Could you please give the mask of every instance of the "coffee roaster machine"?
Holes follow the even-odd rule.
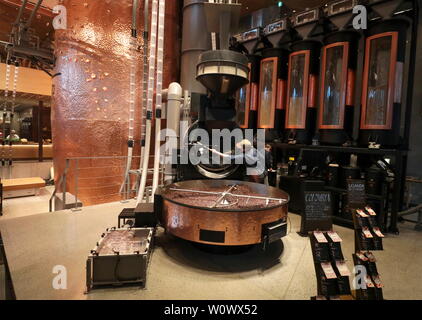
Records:
[[[412,58],[411,51],[406,43],[406,54],[400,53],[395,44],[404,44],[403,40],[410,36],[404,34],[412,22],[413,8],[406,5],[413,1],[404,1],[398,6],[396,1],[333,1],[324,7],[296,13],[262,28],[257,28],[235,36],[230,42],[230,31],[237,23],[240,5],[235,1],[227,3],[214,3],[185,1],[184,19],[190,21],[190,26],[207,22],[207,28],[189,28],[184,30],[182,50],[182,83],[175,92],[169,87],[168,99],[177,103],[168,105],[180,111],[181,89],[189,91],[190,113],[190,125],[184,136],[190,136],[194,129],[201,129],[207,132],[217,129],[252,128],[267,130],[266,141],[286,142],[290,145],[329,145],[341,148],[359,144],[365,147],[385,143],[396,119],[392,113],[375,113],[387,122],[391,120],[391,127],[365,127],[372,114],[368,108],[375,105],[380,110],[398,110],[401,106],[397,103],[381,105],[377,104],[385,96],[388,103],[395,100],[388,85],[405,80],[409,72],[401,62]],[[169,184],[195,180],[218,181],[243,181],[245,166],[230,164],[209,165],[188,163],[183,165],[179,160],[177,165],[167,165],[165,172]],[[197,230],[216,231],[214,226],[202,226],[193,220],[163,213],[163,204],[155,207],[163,226],[172,233],[192,241],[207,243]],[[353,175],[367,171],[370,183],[385,176],[390,169],[383,161],[385,174],[371,174],[379,163],[378,154],[367,161],[356,163],[366,168],[352,167],[349,159],[339,159],[339,166],[343,172],[338,178],[340,188],[343,184],[342,177],[348,175],[347,166]],[[378,77],[379,68],[373,65],[377,55],[392,62],[387,71],[389,82],[378,87],[376,83],[368,87],[369,78],[381,81]],[[353,8],[360,4],[366,5],[368,16],[368,29],[358,31],[353,28]],[[183,148],[171,150],[180,159],[183,152],[199,151],[201,144],[190,141]],[[180,113],[171,111],[166,113],[171,120],[169,127],[179,133]],[[190,237],[178,232],[177,228],[196,230]],[[191,192],[204,193],[206,188],[202,184],[200,189],[181,188]],[[234,195],[226,190],[213,192],[220,195],[225,203],[224,194]],[[160,195],[155,201],[177,203]],[[395,99],[402,93],[395,84]],[[336,161],[330,161],[331,168],[336,168]],[[229,153],[235,146],[231,145],[228,150],[220,150]],[[265,191],[257,197],[269,197]],[[228,245],[236,243],[230,241],[219,245]],[[198,34],[207,29],[206,36]],[[221,40],[216,44],[216,33]],[[380,38],[380,43],[370,42]],[[357,174],[355,178],[361,178],[363,174]],[[318,177],[323,178],[324,174],[320,172]],[[226,183],[229,189],[234,186]],[[197,40],[204,41],[198,45]],[[182,212],[178,209],[171,212]]]
[[[249,54],[241,50],[229,50],[230,44],[231,30],[235,29],[239,20],[241,4],[235,1],[212,3],[205,1],[194,2],[185,0],[184,20],[190,22],[189,28],[183,33],[182,68],[182,84],[170,84],[167,94],[167,128],[172,132],[180,133],[180,136],[167,136],[167,140],[172,139],[177,142],[167,156],[178,159],[177,164],[166,164],[165,169],[165,185],[157,190],[154,195],[153,205],[140,204],[135,211],[137,227],[151,226],[151,215],[155,215],[159,223],[169,234],[196,243],[221,247],[234,247],[261,244],[265,246],[279,239],[287,234],[287,217],[289,196],[279,189],[245,181],[246,169],[245,164],[225,163],[209,164],[192,162],[188,154],[201,154],[203,149],[217,149],[223,153],[234,154],[235,142],[221,149],[215,141],[202,141],[202,137],[196,136],[196,132],[207,132],[210,138],[214,129],[224,130],[243,129],[250,127],[256,117],[253,111],[257,108],[259,75],[257,67],[261,59],[257,54],[260,50],[261,45],[256,45],[255,54]],[[203,43],[203,51],[193,54],[198,46],[197,39],[209,39]],[[189,90],[189,99],[185,98],[182,105],[182,90]],[[189,126],[181,131],[180,124],[182,120],[187,120]],[[242,112],[246,121],[240,124],[236,121]],[[239,102],[244,103],[248,110],[240,110]],[[185,108],[189,101],[189,112],[182,112]],[[183,163],[184,156],[188,159],[188,163]],[[261,49],[267,47],[264,42]]]
[[[136,208],[123,209],[118,218],[119,228],[107,229],[88,257],[86,266],[87,292],[99,285],[138,283],[145,287],[147,269],[153,246],[153,241],[159,224],[169,234],[207,248],[221,249],[225,252],[260,244],[264,249],[287,234],[288,194],[276,188],[245,181],[246,165],[231,163],[204,164],[192,162],[189,153],[200,153],[203,148],[218,148],[214,141],[206,141],[194,136],[197,131],[207,132],[211,138],[213,129],[241,129],[237,124],[239,99],[236,95],[239,89],[251,83],[258,83],[257,72],[251,65],[258,61],[253,55],[249,55],[229,49],[230,30],[238,23],[241,5],[237,1],[215,2],[186,0],[184,10],[184,36],[182,66],[182,83],[172,83],[164,93],[166,102],[165,117],[167,121],[166,142],[167,146],[165,154],[155,153],[155,157],[177,160],[166,163],[160,168],[154,164],[154,170],[162,170],[164,185],[153,190],[151,195],[139,192]],[[164,0],[154,2],[152,17],[157,16],[157,7],[164,8]],[[234,151],[234,143],[220,150],[225,153]],[[202,50],[196,51],[191,47],[198,48],[198,41],[204,40]],[[186,129],[181,126],[184,120],[188,125]],[[187,164],[181,160],[185,155],[188,160]],[[220,39],[217,51],[217,32]],[[163,25],[159,25],[158,31],[163,30]],[[147,134],[145,139],[151,139],[151,135]],[[157,112],[155,117],[160,118],[161,114]],[[214,40],[208,39],[212,33]]]

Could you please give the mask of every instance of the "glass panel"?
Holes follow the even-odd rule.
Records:
[[[38,102],[34,97],[31,101],[28,101],[28,105],[17,105],[13,113],[13,117],[9,112],[3,120],[3,113],[0,114],[0,142],[5,141],[6,145],[10,140],[14,145],[19,144],[26,144],[31,145],[38,144],[39,140],[42,139],[44,144],[52,144],[51,121],[51,109],[48,105],[43,107],[37,106]],[[46,105],[50,104],[50,101],[45,101]],[[35,106],[30,106],[31,104]]]
[[[293,56],[291,60],[290,73],[289,105],[288,106],[288,126],[303,126],[302,120],[303,116],[306,111],[304,104],[305,64],[307,55],[303,54]]]
[[[273,73],[275,72],[274,67],[274,61],[273,60],[269,61],[262,62],[261,76],[260,91],[260,100],[261,98],[259,112],[260,126],[268,126],[272,125],[272,117],[271,119],[272,111],[272,107],[275,106],[275,101],[273,101],[273,90],[275,90],[276,83],[273,83]]]
[[[388,99],[388,86],[389,82],[391,50],[392,42],[392,38],[390,36],[375,39],[371,41],[369,66],[368,85],[368,91],[366,113],[366,125],[372,125],[383,126],[387,125]]]
[[[239,90],[238,90],[236,98],[236,108],[237,112],[236,114],[237,124],[240,126],[246,126],[246,112],[248,112],[248,110],[246,110],[246,105],[247,89],[247,85],[246,85]]]
[[[323,125],[328,125],[337,126],[341,124],[340,113],[341,110],[344,106],[344,101],[341,101],[342,91],[343,69],[343,62],[344,46],[336,46],[327,49],[325,58],[326,62],[323,104]]]

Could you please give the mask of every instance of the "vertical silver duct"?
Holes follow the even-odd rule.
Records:
[[[211,36],[207,29],[207,24],[204,9],[204,3],[208,0],[184,0],[183,17],[182,53],[181,62],[181,84],[184,90],[196,93],[201,93],[206,94],[206,88],[196,80],[196,68],[200,54],[205,51],[211,50]]]
[[[136,38],[137,36],[137,24],[139,0],[133,0],[132,15],[132,37]]]

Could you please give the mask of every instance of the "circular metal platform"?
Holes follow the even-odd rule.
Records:
[[[225,180],[196,180],[177,183],[165,187],[160,191],[163,201],[162,213],[159,221],[168,233],[183,239],[199,243],[226,246],[235,246],[257,244],[263,242],[263,227],[268,224],[287,220],[289,196],[284,192],[276,188],[260,184],[241,181]]]

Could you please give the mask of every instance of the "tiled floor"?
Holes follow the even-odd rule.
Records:
[[[22,199],[18,201],[7,201],[6,216],[0,219],[10,219],[9,229],[21,228],[25,231],[16,247],[23,251],[30,244],[35,251],[43,255],[43,261],[30,257],[30,261],[16,263],[19,292],[23,298],[34,299],[52,299],[63,298],[84,299],[284,299],[307,300],[316,293],[316,284],[309,239],[300,237],[296,232],[300,227],[300,216],[290,214],[289,235],[274,245],[264,254],[256,248],[247,252],[233,255],[222,255],[204,252],[187,242],[159,233],[148,274],[147,290],[131,287],[93,290],[89,295],[83,295],[84,279],[84,262],[90,249],[105,226],[111,227],[116,221],[116,215],[124,204],[111,204],[85,208],[76,215],[68,212],[53,216],[58,221],[68,221],[69,229],[61,223],[45,231],[42,227],[44,221],[50,221],[52,216],[42,214],[35,216],[31,223],[40,223],[40,237],[29,236],[30,227],[21,225],[31,217],[12,219],[12,217],[25,216],[47,207],[44,201],[49,198],[48,191],[38,197]],[[422,299],[422,232],[415,232],[413,223],[399,224],[401,235],[387,235],[384,243],[385,251],[376,253],[378,268],[385,286],[384,291],[384,299]],[[51,275],[50,266],[68,258],[71,253],[73,279],[69,283],[69,289],[60,296],[47,285]],[[335,229],[343,239],[342,247],[350,269],[353,267],[351,259],[354,247],[352,230],[336,226]],[[76,239],[67,242],[63,257],[57,254],[51,255],[48,239],[62,236],[65,231],[65,238]],[[89,235],[89,242],[82,241],[81,233]],[[4,273],[0,270],[0,283],[4,282]],[[21,259],[19,254],[14,257],[15,261]],[[28,281],[32,281],[32,285],[28,286]]]

